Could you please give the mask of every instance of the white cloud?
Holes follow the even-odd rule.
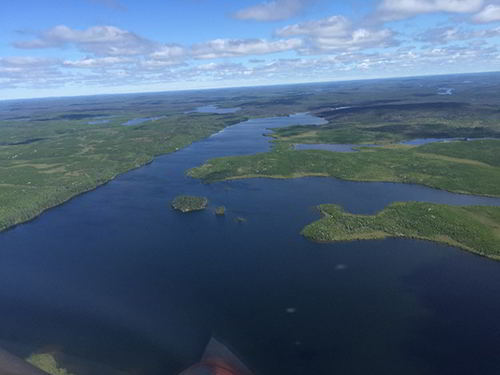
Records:
[[[60,61],[56,59],[40,58],[36,57],[14,56],[0,58],[0,80],[5,87],[34,87],[64,84],[64,79],[68,77],[60,70]]]
[[[157,47],[155,51],[144,57],[144,59],[139,62],[139,65],[144,68],[152,70],[157,69],[161,69],[166,67],[170,67],[184,64],[184,62],[188,57],[188,53],[187,49],[179,45],[175,44],[165,44]]]
[[[0,65],[4,66],[17,67],[28,67],[32,68],[37,67],[44,67],[55,64],[58,60],[54,59],[34,57],[22,56],[11,56],[7,57],[0,57]]]
[[[466,38],[463,31],[456,27],[440,27],[436,28],[431,28],[420,34],[416,38],[416,40],[436,44],[445,44],[453,41],[462,40]]]
[[[419,48],[413,47],[382,49],[372,52],[359,50],[353,51],[337,51],[333,54],[318,56],[304,56],[297,58],[256,60],[252,63],[218,62],[199,63],[192,61],[190,65],[180,65],[174,66],[162,65],[162,60],[154,60],[147,57],[127,57],[132,61],[128,63],[115,57],[85,58],[79,63],[46,59],[19,57],[0,58],[0,81],[4,88],[84,87],[102,92],[108,91],[114,87],[139,87],[146,89],[164,89],[171,84],[177,87],[189,87],[258,84],[297,81],[302,81],[386,77],[401,75],[462,72],[473,71],[480,67],[486,70],[494,70],[500,66],[500,54],[497,46],[487,46],[478,39],[461,45],[435,46]],[[74,69],[77,65],[88,66],[88,69]],[[148,66],[150,62],[160,64]]]
[[[63,47],[69,45],[73,45],[83,51],[92,53],[99,56],[107,56],[136,55],[150,52],[156,47],[154,43],[131,32],[112,26],[95,26],[82,30],[73,29],[64,25],[59,25],[40,33],[36,39],[14,43],[15,48],[32,49]]]
[[[244,20],[267,21],[274,21],[287,19],[295,16],[299,14],[311,0],[276,0],[272,1],[264,2],[254,6],[240,10],[234,14],[234,17],[240,19]]]
[[[333,16],[328,18],[320,20],[301,23],[287,26],[280,29],[275,33],[280,36],[285,37],[301,35],[328,37],[334,37],[340,35],[345,35],[349,33],[351,26],[351,22],[343,16]]]
[[[418,35],[416,40],[435,44],[445,44],[458,41],[465,41],[475,39],[479,39],[484,42],[486,39],[500,36],[500,27],[485,29],[467,29],[455,27],[438,27],[436,28],[432,28]]]
[[[216,39],[207,42],[193,45],[192,49],[192,53],[195,58],[204,59],[211,59],[223,57],[229,57],[267,54],[286,51],[299,48],[302,44],[301,39],[290,39],[271,41],[263,39]]]
[[[377,10],[377,17],[383,21],[390,21],[410,18],[416,15],[441,12],[452,13],[471,13],[478,12],[484,4],[484,0],[383,0]]]
[[[394,38],[394,34],[391,30],[385,29],[377,29],[355,28],[349,20],[342,16],[331,16],[331,17],[320,20],[301,23],[287,26],[276,31],[277,35],[283,37],[300,36],[304,36],[308,38],[308,46],[302,49],[302,53],[315,53],[339,50],[355,50],[363,48],[372,48],[392,46],[397,44]]]
[[[78,60],[67,60],[63,61],[62,65],[68,67],[83,68],[94,68],[110,66],[114,66],[132,61],[126,58],[116,57],[109,56],[109,57],[96,58],[92,58],[88,57]]]
[[[480,12],[473,17],[473,20],[478,23],[485,23],[496,22],[500,21],[500,5],[497,5],[491,4],[487,6]]]
[[[175,44],[165,44],[160,46],[153,52],[150,55],[151,58],[157,60],[179,60],[185,57],[186,53],[185,48],[179,45]]]
[[[219,85],[272,81],[277,82],[334,79],[341,77],[361,78],[366,77],[500,69],[499,49],[485,39],[500,36],[500,27],[486,27],[464,23],[430,29],[420,35],[408,37],[376,24],[359,26],[343,16],[338,15],[318,20],[292,24],[276,31],[272,39],[216,39],[188,46],[151,41],[132,32],[113,26],[95,26],[84,29],[76,29],[62,25],[37,33],[33,39],[14,43],[17,47],[27,49],[60,48],[61,59],[44,59],[33,57],[0,57],[0,80],[2,87],[68,87],[108,87],[129,85],[129,87],[150,87],[176,81],[181,87],[188,81],[194,86],[215,82]],[[377,15],[385,20],[395,20],[431,12],[470,13],[476,23],[494,22],[497,7],[485,4],[480,0],[399,0],[382,0]],[[300,11],[306,2],[299,0],[300,8],[288,8],[269,13],[253,13],[252,19],[266,20]],[[277,4],[293,4],[277,0],[255,6],[271,12]],[[298,58],[277,59],[275,53],[294,51],[298,53]],[[396,37],[405,42],[405,48],[393,48],[400,44]],[[75,55],[73,50],[66,54],[69,46],[81,52]],[[427,42],[424,45],[413,41]]]

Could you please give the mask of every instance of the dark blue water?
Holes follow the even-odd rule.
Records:
[[[448,142],[462,140],[465,138],[417,138],[419,139],[415,139],[407,141],[401,142],[401,144],[412,145],[422,145],[432,143],[437,143]]]
[[[298,234],[303,226],[319,217],[313,206],[322,203],[338,203],[354,213],[373,213],[394,200],[419,200],[457,204],[500,204],[500,200],[447,193],[419,186],[387,183],[357,183],[324,178],[284,180],[256,179],[206,184],[184,176],[184,171],[212,157],[266,151],[270,146],[263,135],[268,127],[319,122],[305,114],[283,118],[249,120],[180,151],[156,159],[152,164],[128,173],[93,192],[78,197],[32,221],[0,235],[0,342],[27,350],[49,348],[81,360],[84,372],[85,365],[98,363],[135,374],[173,374],[197,361],[212,334],[236,351],[256,374],[500,374],[500,298],[500,264],[453,248],[428,242],[397,239],[329,244],[310,243]],[[170,202],[177,194],[199,194],[210,198],[209,210],[184,215],[170,209]],[[217,205],[227,206],[227,216],[218,217],[212,212]],[[245,217],[246,223],[235,222],[236,217]]]

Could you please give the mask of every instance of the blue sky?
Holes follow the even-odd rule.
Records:
[[[344,1],[322,0],[68,0],[18,0],[2,2],[0,9],[0,99],[170,90],[355,79],[500,70],[500,0],[364,0]]]

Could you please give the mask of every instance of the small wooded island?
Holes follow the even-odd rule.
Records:
[[[204,197],[191,196],[187,195],[180,195],[175,198],[172,202],[172,207],[176,210],[178,210],[184,213],[202,210],[206,208],[208,204],[208,199]]]
[[[224,216],[225,214],[225,206],[220,206],[216,208],[215,213],[218,216]]]

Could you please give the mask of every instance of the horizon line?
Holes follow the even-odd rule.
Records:
[[[356,78],[333,80],[303,81],[281,83],[259,84],[227,86],[179,89],[169,89],[157,91],[132,91],[112,93],[112,92],[107,93],[87,94],[63,95],[35,96],[31,97],[24,97],[4,99],[0,98],[0,102],[32,100],[75,98],[80,98],[98,96],[128,95],[147,94],[155,94],[181,92],[188,92],[217,90],[245,88],[273,87],[299,85],[304,84],[322,84],[346,82],[371,81],[410,78],[437,77],[452,76],[500,73],[499,69],[490,71],[472,72],[450,73],[437,73],[414,75],[385,77],[363,78]]]

